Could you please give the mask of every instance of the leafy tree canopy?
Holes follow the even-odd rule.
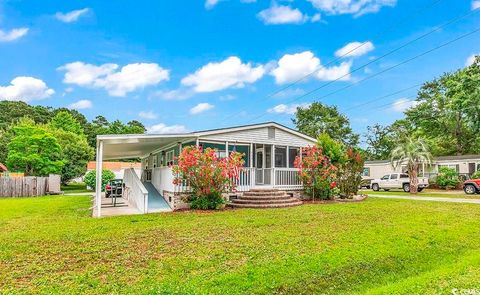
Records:
[[[41,176],[47,175],[51,173],[60,174],[64,164],[61,157],[62,149],[54,135],[42,126],[38,126],[30,119],[25,118],[19,121],[12,129],[14,136],[8,144],[7,165],[12,171],[22,171],[28,175]]]
[[[320,134],[325,133],[335,140],[339,141],[348,146],[356,146],[359,142],[359,136],[353,132],[347,117],[339,112],[336,106],[328,106],[318,102],[314,102],[309,107],[303,108],[298,108],[293,121],[299,131],[312,137],[317,138]]]

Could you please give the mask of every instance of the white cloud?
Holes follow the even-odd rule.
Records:
[[[321,14],[319,13],[317,13],[313,15],[310,19],[311,22],[317,22],[321,20]]]
[[[297,109],[297,108],[301,107],[300,108],[308,107],[309,104],[294,104],[288,105],[284,104],[280,104],[275,106],[274,107],[267,110],[267,112],[271,113],[284,114],[292,114],[296,113]]]
[[[417,104],[418,103],[414,100],[411,100],[406,98],[402,98],[397,100],[392,104],[392,105],[391,109],[396,112],[403,112],[412,107],[416,106]]]
[[[61,21],[66,23],[70,23],[75,22],[83,15],[89,12],[91,10],[88,8],[82,8],[84,9],[75,10],[65,13],[57,12],[55,15],[56,18]]]
[[[259,79],[264,75],[265,71],[264,67],[260,65],[254,68],[251,63],[244,64],[237,56],[232,56],[219,63],[209,63],[196,71],[196,72],[185,77],[181,81],[182,84],[186,86],[192,86],[196,92],[212,92],[232,87],[242,88],[246,83],[253,83]]]
[[[56,92],[52,89],[48,88],[45,82],[39,79],[34,78],[32,77],[20,76],[13,79],[10,85],[6,86],[0,86],[0,100],[4,99],[8,100],[23,101],[27,102],[32,100],[43,99],[49,97]]]
[[[356,16],[360,16],[364,14],[378,12],[383,6],[392,7],[396,5],[397,0],[307,0],[317,9],[332,15],[341,14],[353,14]]]
[[[159,116],[152,111],[142,111],[138,113],[139,117],[146,119],[155,119]]]
[[[276,68],[272,70],[270,74],[274,76],[277,84],[282,84],[299,80],[308,75],[316,78],[320,80],[334,80],[339,78],[342,80],[349,80],[350,78],[349,71],[350,73],[351,62],[343,62],[338,66],[334,66],[327,68],[321,65],[320,59],[314,55],[311,51],[304,51],[304,52],[293,54],[286,54],[279,60]],[[340,77],[345,75],[345,77]]]
[[[480,55],[480,53],[476,54],[473,54],[467,58],[466,63],[465,61],[465,66],[469,66],[473,64],[475,60],[475,56]]]
[[[92,107],[92,102],[89,100],[80,100],[76,102],[69,105],[68,108],[80,110],[78,109],[88,109]]]
[[[154,92],[151,96],[151,97],[155,97],[166,100],[182,100],[187,99],[191,97],[196,93],[190,89],[186,89],[178,88],[180,89],[168,90],[159,90]]]
[[[209,110],[215,107],[214,106],[214,105],[207,103],[200,103],[190,109],[190,114],[198,114]]]
[[[331,80],[347,81],[351,79],[350,70],[352,65],[351,61],[347,61],[349,62],[342,62],[340,65],[336,66],[328,67],[328,68],[321,66],[315,75],[317,79],[324,81],[333,81]]]
[[[289,6],[285,6],[273,4],[272,6],[267,9],[261,11],[257,14],[258,18],[262,20],[266,24],[300,24],[305,22],[309,18],[305,15],[298,9],[294,9]]]
[[[205,3],[205,7],[206,9],[210,9],[217,5],[219,2],[219,0],[206,0]]]
[[[339,49],[335,52],[335,56],[340,57],[356,57],[364,55],[373,50],[374,50],[374,46],[372,42],[368,41],[369,42],[358,42],[354,41],[356,42],[351,42]]]
[[[146,128],[148,134],[173,134],[184,133],[188,132],[188,130],[185,126],[181,125],[172,125],[168,126],[164,123],[160,123],[155,125],[149,126]]]
[[[138,63],[128,64],[124,66],[118,71],[119,66],[115,64],[105,64],[98,66],[81,62],[73,62],[60,67],[59,70],[66,71],[64,78],[64,83],[97,88],[105,88],[111,96],[124,96],[128,93],[148,86],[155,85],[164,80],[169,80],[169,71],[161,67],[155,63]]]
[[[476,1],[472,1],[471,5],[471,9],[474,10],[480,8],[480,0],[474,0]]]
[[[10,42],[18,39],[24,36],[28,33],[29,29],[27,28],[16,28],[7,32],[7,31],[0,30],[0,42]]]

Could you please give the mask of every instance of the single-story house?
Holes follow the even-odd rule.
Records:
[[[459,156],[443,156],[434,158],[432,165],[420,167],[419,174],[430,178],[437,175],[440,167],[447,167],[454,168],[462,178],[469,179],[473,173],[480,170],[480,155],[463,155]],[[401,166],[394,170],[389,160],[379,160],[377,161],[365,161],[364,170],[362,176],[365,179],[371,179],[380,178],[387,174],[395,172],[406,172],[406,166]]]
[[[133,168],[140,177],[141,173],[141,169],[142,165],[140,162],[131,162],[109,161],[104,161],[102,164],[103,169],[112,171],[115,175],[116,180],[117,179],[123,179],[125,170]],[[91,171],[96,169],[96,161],[91,161],[87,163],[87,172]]]
[[[183,147],[192,145],[215,149],[220,157],[225,157],[230,151],[236,151],[243,154],[244,166],[237,181],[237,191],[241,193],[256,188],[266,188],[286,190],[302,190],[302,185],[298,177],[298,171],[294,166],[294,161],[297,155],[301,155],[301,148],[314,145],[315,139],[290,128],[274,122],[177,134],[104,135],[97,136],[97,159],[96,163],[97,187],[95,196],[94,215],[98,217],[102,216],[102,195],[100,190],[101,168],[104,160],[114,160],[136,158],[141,158],[141,177],[137,176],[134,169],[126,169],[123,178],[125,186],[124,195],[129,205],[142,213],[174,210],[184,208],[185,204],[181,200],[181,194],[188,192],[187,184],[175,185],[173,181],[174,177],[171,166],[175,162]]]

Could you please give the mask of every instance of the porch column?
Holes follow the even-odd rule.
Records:
[[[272,144],[271,157],[271,164],[272,168],[271,177],[271,182],[272,186],[275,186],[275,146],[276,145]]]
[[[229,146],[229,142],[227,141],[226,140],[225,145],[226,157],[230,156],[229,155],[229,151],[228,150]]]
[[[289,146],[286,146],[286,167],[289,168],[290,168],[289,165]]]
[[[97,143],[96,164],[96,190],[95,194],[96,208],[97,209],[96,214],[97,212],[96,217],[101,217],[101,209],[102,187],[102,177],[103,155],[103,141],[99,140]]]
[[[253,143],[250,143],[249,156],[249,164],[250,168],[253,168]]]
[[[200,146],[199,139],[197,136],[196,141],[196,147],[198,148]]]

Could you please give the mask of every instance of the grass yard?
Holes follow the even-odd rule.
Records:
[[[428,197],[439,197],[452,198],[475,199],[480,199],[480,194],[470,195],[466,194],[462,191],[456,190],[458,191],[451,191],[431,190],[426,190],[416,194],[419,197],[423,196]],[[403,191],[403,190],[378,191],[368,190],[362,190],[361,192],[368,195],[392,195],[411,196],[411,194]]]
[[[80,193],[93,192],[90,190],[88,190],[85,183],[70,183],[67,185],[63,185],[62,184],[61,189],[65,194]]]
[[[0,293],[150,293],[215,294],[264,293],[297,294],[325,293],[412,294],[450,294],[452,289],[480,289],[480,205],[462,204],[400,200],[369,199],[365,202],[321,205],[305,205],[293,208],[260,210],[248,209],[206,213],[182,212],[93,219],[89,210],[92,201],[86,196],[53,196],[36,198],[0,199]]]

